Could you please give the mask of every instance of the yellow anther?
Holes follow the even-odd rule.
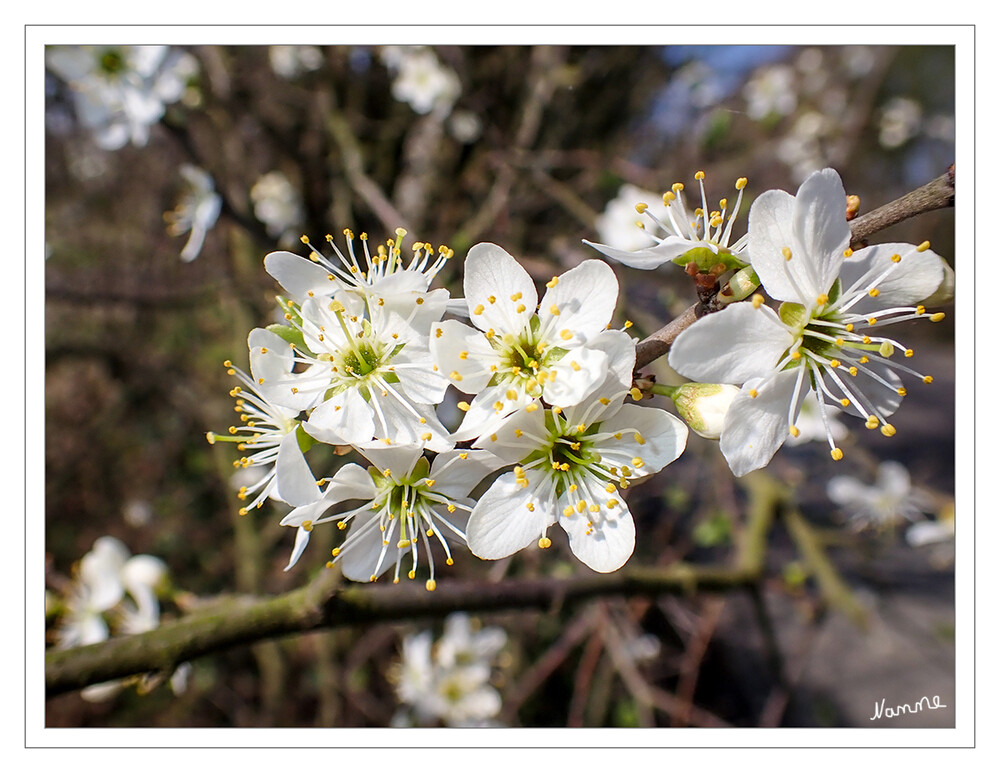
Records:
[[[802,356],[800,351],[796,350],[790,354],[790,358],[793,360],[797,360],[801,358],[801,356]]]
[[[826,304],[829,300],[829,296],[826,294],[822,294],[816,297],[816,304],[821,306]]]
[[[782,254],[786,261],[790,261],[792,257],[792,253],[789,247],[786,246],[781,249]]]
[[[741,177],[736,181],[735,186],[736,190],[740,190],[744,189],[748,182],[747,178]]]
[[[844,250],[843,254],[845,258],[850,258],[853,254],[853,250],[850,248],[848,248]]]
[[[830,364],[829,362],[830,366],[831,367],[835,369],[840,367],[841,366],[841,362],[839,360],[835,359],[831,359]]]
[[[858,370],[856,366],[851,366],[848,370],[851,376],[856,377],[858,372]]]
[[[554,305],[551,305],[549,310],[551,315],[557,316],[561,313],[557,305],[553,304]]]
[[[623,325],[623,329],[628,329],[633,326],[633,325],[632,321],[626,319]]]
[[[300,242],[304,244],[308,244],[309,243],[309,239],[306,235],[302,235],[301,237],[300,235]]]
[[[789,425],[789,432],[792,437],[799,437],[801,431],[794,425]]]
[[[644,465],[644,461],[639,457],[633,457],[632,462],[633,466],[637,469],[641,469]]]
[[[751,300],[752,304],[755,309],[760,308],[764,301],[763,295],[757,293],[752,296]]]
[[[602,397],[600,399],[599,397],[599,401],[602,405],[606,406],[610,404],[610,400],[608,398]]]
[[[906,349],[904,353],[905,358],[906,357],[911,357],[915,354],[913,349]]]
[[[924,383],[929,384],[933,382],[933,377],[929,375],[923,377],[923,381]]]
[[[843,458],[843,451],[839,448],[833,448],[830,453],[833,460],[838,461]]]
[[[473,310],[473,314],[477,315],[481,315],[483,312],[485,307],[481,304],[478,304]]]
[[[560,338],[563,340],[568,340],[573,337],[573,333],[567,329],[563,329],[560,333]]]
[[[891,262],[895,263],[899,263],[901,260],[901,255],[897,254],[895,254],[890,257]]]
[[[642,392],[636,387],[632,387],[629,391],[631,398],[636,401],[640,401],[642,398]]]
[[[436,582],[432,579],[428,579],[425,584],[426,591],[434,591],[436,588]]]
[[[490,295],[487,300],[490,304],[494,304],[496,301],[496,297],[492,295]]]
[[[840,402],[843,407],[848,407],[850,404],[850,400],[846,398],[842,398],[841,397]]]
[[[587,507],[587,504],[585,500],[580,500],[576,506],[576,511],[581,513],[585,511]]]
[[[887,437],[891,437],[896,434],[896,430],[894,426],[890,424],[886,424],[882,426],[881,431],[882,434]]]
[[[550,547],[552,543],[550,539],[546,537],[539,538],[538,545],[540,549],[546,549]]]
[[[859,363],[862,364],[866,364],[869,362],[869,358],[866,356],[861,356],[863,357],[859,358]]]
[[[879,423],[878,418],[873,415],[869,415],[869,416],[865,423],[865,427],[868,429],[874,429],[878,427]]]
[[[619,501],[613,498],[607,501],[605,505],[609,510],[619,505]]]
[[[525,407],[525,411],[529,413],[532,413],[538,410],[538,405],[537,403],[533,403]]]
[[[216,439],[215,433],[210,431],[206,433],[206,439],[209,444],[214,444]]]
[[[551,280],[546,283],[546,287],[550,289],[554,287],[558,284],[559,280],[558,276],[553,276]]]
[[[671,187],[673,192],[677,193],[684,190],[684,185],[680,182],[675,182]]]
[[[930,322],[939,322],[945,318],[945,312],[939,312],[930,316]]]
[[[530,502],[526,503],[526,509],[530,512],[534,512],[535,508],[534,504]]]
[[[670,203],[676,199],[674,193],[668,191],[664,193],[662,198],[664,205],[669,207]]]
[[[916,247],[916,252],[924,252],[930,248],[930,241],[925,241]]]
[[[431,432],[427,432],[420,435],[421,440],[426,442],[431,440],[433,436]]]
[[[435,331],[435,336],[436,338],[440,338],[443,334],[443,329],[439,328],[438,327]]]
[[[464,412],[467,412],[471,407],[469,403],[465,401],[460,401],[457,405],[458,408]]]
[[[896,390],[899,395],[902,396],[906,396],[907,393],[905,387],[901,387]]]
[[[697,171],[695,174],[695,179],[699,181],[705,180],[704,179],[706,174],[702,171]]]
[[[922,305],[918,305],[915,310],[916,314],[918,315],[922,315],[926,313],[926,308]]]
[[[751,398],[755,398],[757,397],[759,393],[756,389],[750,389],[748,393]]]
[[[526,306],[522,303],[519,303],[516,308],[515,310],[518,314],[522,313],[526,310]]]
[[[648,208],[648,204],[639,202],[635,205],[635,209],[637,213],[641,214],[645,213]]]
[[[510,300],[514,302],[519,301],[522,297],[522,293],[520,292],[516,292],[510,296]]]
[[[881,293],[878,289],[873,287],[868,291],[868,295],[873,298],[878,296]]]
[[[563,516],[568,517],[572,516],[574,512],[575,512],[573,507],[571,506],[566,506],[563,511]]]
[[[502,411],[504,407],[504,403],[500,401],[498,401],[494,403],[494,410],[498,413]]]
[[[449,376],[452,380],[461,382],[464,378],[456,371],[452,371],[450,375]]]

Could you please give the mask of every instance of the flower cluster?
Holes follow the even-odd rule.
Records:
[[[709,261],[733,252],[749,265],[738,273],[760,282],[762,289],[747,302],[731,303],[718,313],[706,315],[680,334],[669,351],[669,364],[680,374],[701,383],[686,387],[691,396],[682,402],[670,387],[661,392],[674,398],[683,416],[698,423],[698,433],[719,438],[722,452],[737,477],[765,466],[786,440],[802,435],[797,423],[804,400],[812,394],[833,460],[842,459],[835,411],[862,418],[867,429],[878,429],[889,438],[897,432],[889,420],[907,392],[900,376],[908,375],[928,384],[934,379],[899,360],[911,358],[915,352],[884,331],[891,324],[917,319],[939,322],[945,314],[928,312],[924,304],[947,282],[948,268],[927,244],[888,243],[852,250],[845,191],[839,175],[830,168],[810,174],[794,196],[778,189],[763,193],[751,204],[748,233],[729,248],[732,220],[725,221],[725,203],[709,215],[702,187],[703,205],[688,223],[679,195],[683,184],[675,184],[663,200],[679,207],[678,216],[659,223],[668,234],[657,246],[630,254],[593,244],[608,256],[632,266],[650,269],[668,260],[699,263],[699,252],[712,251]],[[710,406],[706,389],[715,383],[742,387],[715,394]],[[742,177],[736,187],[741,190],[747,182]]]
[[[500,695],[490,682],[493,663],[506,645],[507,635],[501,628],[491,627],[479,629],[466,614],[454,613],[445,619],[443,635],[434,643],[432,631],[426,630],[407,636],[403,641],[401,659],[392,674],[402,708],[393,721],[394,726],[432,726],[440,723],[450,727],[487,726],[502,708]]]
[[[623,330],[609,329],[619,293],[615,274],[607,264],[592,259],[548,281],[540,301],[532,278],[508,253],[492,243],[473,246],[464,263],[464,298],[452,299],[447,289],[430,289],[431,281],[453,256],[452,249],[417,242],[403,258],[403,229],[394,238],[373,246],[366,235],[345,231],[346,250],[327,237],[332,256],[324,255],[303,236],[310,257],[279,251],[265,257],[265,268],[286,292],[278,298],[285,322],[249,333],[249,374],[226,361],[228,372],[240,382],[232,390],[240,420],[225,433],[208,433],[209,442],[231,441],[244,453],[234,464],[260,474],[239,492],[243,514],[272,498],[292,506],[281,524],[297,529],[289,569],[302,557],[315,526],[331,522],[349,533],[331,556],[349,579],[368,583],[391,569],[394,582],[424,574],[427,589],[436,587],[435,551],[453,564],[453,544],[467,544],[479,558],[500,559],[534,543],[549,548],[548,528],[558,522],[569,536],[570,548],[585,564],[602,573],[620,568],[634,551],[635,528],[622,491],[678,458],[688,435],[684,423],[660,409],[630,405],[636,342]],[[344,463],[327,479],[316,479],[304,454],[314,445],[334,446],[339,454],[353,451],[368,464]],[[450,389],[461,393],[462,422],[451,432],[436,412]],[[482,484],[486,490],[478,500],[471,495]]]
[[[103,149],[116,150],[130,143],[142,147],[148,143],[150,127],[163,117],[167,105],[179,100],[198,70],[197,62],[191,54],[161,45],[139,46],[51,46],[46,49],[46,66],[70,86],[72,90],[76,112],[81,124],[93,132],[95,141]]]

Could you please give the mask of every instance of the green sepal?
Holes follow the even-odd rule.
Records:
[[[426,457],[422,456],[416,461],[407,481],[412,484],[422,479],[427,477],[430,469],[430,463]]]
[[[308,451],[317,441],[305,431],[301,423],[296,426],[296,437],[300,450],[304,453]]]
[[[285,325],[275,323],[267,326],[267,330],[277,335],[304,353],[308,354],[312,354],[306,346],[304,340],[301,330]]]
[[[780,305],[778,312],[779,317],[785,324],[794,329],[799,329],[803,328],[808,320],[808,313],[805,307],[800,304],[789,302],[785,302]]]
[[[673,259],[672,262],[683,267],[693,262],[700,272],[710,272],[716,265],[723,264],[727,270],[745,268],[748,264],[740,259],[726,248],[719,248],[718,253],[706,247],[694,247],[683,254]]]

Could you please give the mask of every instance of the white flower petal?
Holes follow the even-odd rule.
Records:
[[[341,287],[332,277],[331,271],[321,265],[301,256],[285,251],[269,253],[264,260],[265,269],[295,300],[303,301],[312,294],[322,297],[329,296]]]
[[[290,559],[283,571],[288,571],[296,564],[307,546],[310,538],[310,532],[301,526],[297,529],[295,541]]]
[[[648,475],[657,472],[677,459],[685,449],[689,429],[680,419],[661,409],[627,403],[607,420],[601,423],[601,432],[622,433],[622,439],[599,444],[594,448],[600,453],[603,462],[618,466],[634,466],[634,457],[642,458],[643,466],[635,471],[636,476]]]
[[[940,286],[945,276],[941,258],[930,250],[915,252],[913,245],[902,243],[885,243],[864,248],[855,252],[844,261],[840,275],[843,293],[856,286],[866,296],[850,307],[850,313],[866,314],[895,306],[915,304],[934,294]],[[890,273],[877,284],[878,296],[874,298],[866,295],[874,280],[895,264],[890,259],[895,255],[904,256]]]
[[[609,369],[609,356],[603,351],[585,346],[572,349],[561,359],[552,366],[550,370],[555,372],[555,378],[546,381],[542,396],[548,404],[561,406],[570,406],[579,403],[596,390],[604,381]]]
[[[470,319],[475,326],[484,331],[494,329],[498,332],[517,334],[534,314],[537,306],[537,293],[530,276],[511,255],[495,244],[483,243],[471,247],[465,262],[464,290],[471,314]]]
[[[485,450],[462,451],[457,449],[436,455],[431,465],[429,477],[435,480],[433,491],[449,498],[456,499],[467,497],[474,488],[489,475],[507,464],[504,460]]]
[[[454,385],[461,391],[470,394],[478,393],[486,386],[493,374],[489,367],[498,363],[499,359],[494,349],[480,331],[455,320],[446,320],[433,326],[429,342],[431,358],[443,376],[451,378],[451,374],[457,374],[462,378],[453,380]]]
[[[670,366],[687,378],[704,383],[741,383],[749,379],[764,376],[771,372],[784,352],[793,344],[794,338],[772,309],[765,306],[756,309],[751,303],[740,302],[704,317],[680,334],[671,348],[668,358]]]
[[[511,555],[540,539],[546,527],[555,522],[554,511],[546,503],[533,499],[530,493],[516,482],[514,474],[510,472],[501,476],[480,499],[471,513],[467,529],[468,543],[471,551],[477,556],[484,559],[498,559]],[[535,508],[532,512],[526,507],[531,502]]]
[[[542,328],[546,327],[552,318],[554,309],[558,311],[558,319],[553,321],[555,330],[570,330],[578,342],[583,342],[607,328],[617,303],[619,287],[616,275],[609,265],[599,260],[587,260],[561,275],[555,285],[547,290],[542,300],[538,313]]]
[[[668,236],[661,243],[651,247],[634,251],[626,251],[606,245],[598,244],[584,240],[584,243],[596,249],[605,255],[627,266],[644,270],[654,269],[684,254],[694,248],[699,247],[707,248],[717,252],[719,246],[708,242],[696,242],[676,236]]]
[[[275,464],[276,484],[272,497],[294,506],[307,504],[319,498],[320,494],[314,477],[305,458],[298,441],[297,432],[293,430],[282,439]]]
[[[730,407],[720,441],[720,448],[735,476],[741,477],[751,471],[766,466],[776,452],[790,435],[788,420],[798,369],[793,369],[777,374],[765,388],[761,388],[761,380],[755,379],[747,382]],[[802,388],[799,395],[799,403],[792,415],[796,415],[807,390]],[[758,389],[757,397],[750,398],[750,389]]]
[[[462,423],[452,436],[456,443],[475,438],[482,438],[495,433],[505,424],[505,420],[517,410],[537,401],[520,389],[515,388],[509,383],[502,383],[484,388],[474,399],[465,413]],[[508,395],[509,391],[513,393],[513,398]]]
[[[635,543],[635,525],[630,512],[624,502],[619,502],[618,506],[611,510],[602,510],[601,518],[591,519],[588,512],[576,513],[568,517],[562,517],[559,522],[569,536],[570,547],[573,553],[585,564],[597,572],[606,573],[615,571],[625,564],[634,551]]]
[[[359,444],[368,442],[374,437],[375,427],[372,408],[355,389],[346,389],[319,405],[302,425],[303,429],[316,439],[322,442],[334,444]]]

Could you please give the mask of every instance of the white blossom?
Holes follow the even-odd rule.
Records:
[[[255,216],[264,224],[269,235],[278,239],[288,239],[303,223],[305,216],[301,195],[283,172],[272,171],[263,175],[255,182],[250,191]]]
[[[393,97],[399,101],[409,104],[414,111],[420,114],[439,113],[447,115],[461,92],[461,84],[455,72],[441,63],[432,49],[422,46],[386,46],[382,52],[383,61],[396,73],[392,86]]]
[[[543,400],[551,405],[568,406],[579,402],[601,384],[608,366],[606,330],[617,302],[618,286],[613,270],[602,261],[590,260],[549,281],[540,305],[532,278],[509,254],[494,244],[477,244],[471,249],[465,263],[464,289],[472,327],[454,319],[434,324],[429,341],[434,362],[458,390],[476,397],[459,405],[467,414],[454,436],[455,442],[486,435],[496,430],[509,415],[520,408]],[[600,336],[601,346],[593,343]]]
[[[635,548],[635,526],[622,491],[662,469],[680,456],[686,444],[687,428],[679,419],[659,409],[623,403],[631,382],[635,350],[628,347],[613,348],[607,376],[599,389],[584,402],[564,409],[557,407],[546,409],[533,402],[519,409],[498,431],[476,443],[516,467],[497,479],[477,503],[470,516],[467,533],[470,550],[482,559],[504,558],[536,542],[542,549],[552,545],[546,531],[557,522],[568,534],[571,551],[588,566],[598,572],[614,572],[626,562]]]
[[[660,216],[647,202],[638,202],[635,206],[636,213],[644,215],[656,228],[648,232],[656,242],[654,246],[632,250],[622,249],[610,244],[600,244],[583,241],[605,255],[628,266],[641,269],[654,269],[665,263],[689,254],[694,258],[698,253],[703,251],[724,261],[728,256],[740,256],[746,248],[746,236],[741,237],[732,242],[733,226],[739,211],[747,178],[740,178],[736,181],[737,199],[731,210],[727,198],[720,199],[717,210],[709,206],[704,184],[705,173],[699,171],[695,176],[700,188],[701,205],[689,212],[685,204],[684,183],[677,182],[661,197],[666,213]]]
[[[130,142],[141,147],[148,142],[150,127],[161,119],[165,112],[165,106],[181,98],[189,80],[197,73],[197,63],[190,54],[165,46],[151,46],[49,46],[46,51],[46,65],[68,84],[73,91],[75,108],[79,119],[84,126],[91,130],[98,145],[107,150],[119,149]]]
[[[827,494],[850,518],[852,526],[859,529],[870,527],[880,529],[891,527],[904,520],[913,521],[920,519],[929,506],[928,497],[912,486],[910,476],[905,466],[895,461],[885,461],[878,465],[874,485],[868,485],[851,476],[842,475],[833,477],[827,484]]]
[[[308,544],[310,532],[323,523],[336,522],[340,529],[350,529],[345,542],[333,551],[333,563],[339,563],[346,577],[359,582],[374,581],[390,567],[394,566],[393,581],[398,583],[404,560],[409,559],[408,578],[415,579],[422,551],[430,573],[425,586],[432,591],[436,586],[432,541],[438,543],[445,553],[448,566],[453,563],[449,538],[465,542],[465,526],[472,503],[468,495],[483,478],[503,463],[487,452],[455,450],[437,454],[431,463],[424,457],[422,445],[388,447],[368,445],[357,448],[372,465],[366,469],[356,464],[345,465],[338,469],[322,494],[296,508],[283,519],[281,525],[297,527],[295,547],[286,571],[296,563]],[[361,500],[364,504],[341,512],[338,506],[349,500]],[[326,514],[331,508],[338,508],[338,512]]]
[[[735,303],[698,321],[679,336],[668,355],[671,366],[686,377],[706,382],[743,384],[742,390],[729,409],[720,442],[721,449],[737,477],[766,465],[787,437],[799,434],[796,422],[804,395],[813,390],[823,406],[828,403],[865,420],[865,426],[892,437],[896,430],[886,419],[896,410],[906,392],[898,374],[911,374],[927,384],[933,379],[892,358],[898,351],[911,358],[913,350],[881,332],[892,323],[919,318],[940,321],[942,313],[929,314],[920,302],[936,291],[943,281],[942,261],[925,243],[918,246],[898,243],[874,245],[855,252],[849,249],[850,231],[845,218],[846,196],[836,171],[827,169],[809,176],[794,197],[782,191],[767,191],[751,207],[748,248],[752,266],[770,296],[783,303],[776,313],[759,293],[749,303]],[[828,429],[827,437],[834,460],[844,456]]]
[[[184,178],[187,189],[174,210],[163,214],[168,224],[168,233],[172,236],[177,236],[187,233],[191,234],[181,253],[181,257],[186,263],[194,260],[200,253],[207,233],[215,224],[222,208],[222,198],[215,190],[213,178],[206,171],[189,164],[183,164],[180,169],[180,174]]]

